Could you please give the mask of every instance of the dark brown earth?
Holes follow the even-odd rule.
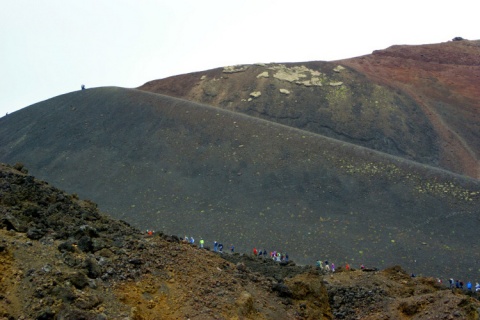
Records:
[[[24,163],[34,175],[98,204],[101,210],[142,230],[153,229],[168,233],[202,237],[210,244],[215,240],[234,244],[241,252],[249,252],[253,246],[288,252],[298,264],[311,265],[318,259],[384,268],[399,264],[408,272],[443,278],[480,279],[480,245],[478,241],[480,181],[457,169],[444,167],[445,151],[442,135],[417,98],[391,84],[387,85],[340,62],[308,62],[304,63],[259,65],[217,69],[150,82],[140,90],[106,87],[69,93],[36,104],[0,119],[0,161],[7,163]],[[466,144],[476,150],[475,116],[459,111],[460,119],[467,118],[472,122],[458,129]],[[477,41],[467,41],[460,45],[447,43],[431,46],[438,57],[444,50],[475,50]],[[381,64],[387,55],[373,55]],[[169,96],[146,91],[165,90]],[[448,96],[460,97],[459,91]],[[195,103],[184,98],[208,103]]]
[[[432,278],[420,277],[412,278],[398,266],[379,271],[344,270],[340,267],[335,273],[326,273],[309,266],[299,267],[293,262],[279,263],[246,254],[219,254],[183,242],[178,237],[159,234],[149,236],[121,221],[114,220],[99,212],[96,205],[89,201],[81,200],[31,176],[22,165],[10,166],[0,163],[0,319],[256,319],[478,319],[480,310],[478,295],[464,290],[449,290]]]

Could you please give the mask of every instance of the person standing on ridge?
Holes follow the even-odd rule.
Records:
[[[200,248],[203,248],[204,246],[204,240],[201,238],[199,242],[200,244]]]
[[[218,248],[218,244],[217,241],[214,241],[214,252],[217,252]]]
[[[257,256],[258,252],[256,248],[254,248],[253,251],[253,255],[256,256]]]
[[[234,253],[234,246],[232,243],[230,249],[231,253]]]

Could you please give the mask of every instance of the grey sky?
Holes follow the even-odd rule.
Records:
[[[0,116],[49,98],[80,89],[81,84],[91,87],[106,86],[137,87],[150,80],[229,65],[263,62],[296,62],[316,60],[328,61],[359,56],[397,44],[419,44],[445,42],[457,36],[472,40],[480,39],[478,16],[480,5],[477,0],[437,1],[408,0],[400,1],[370,0],[319,1],[217,0],[156,0],[75,1],[55,0],[2,0],[0,15]]]

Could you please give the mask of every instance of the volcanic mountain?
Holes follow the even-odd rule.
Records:
[[[139,228],[160,230],[169,234],[185,234],[212,243],[216,240],[245,252],[254,247],[287,252],[299,263],[310,264],[319,259],[381,267],[399,263],[409,271],[447,278],[458,275],[467,278],[480,278],[480,270],[476,264],[480,254],[478,239],[480,184],[478,173],[478,102],[472,98],[477,86],[467,90],[460,84],[448,86],[451,73],[444,71],[437,87],[426,88],[430,82],[421,80],[414,86],[407,77],[417,72],[435,77],[440,67],[474,76],[479,69],[479,42],[466,40],[417,47],[399,46],[367,56],[342,61],[247,65],[214,69],[151,82],[137,89],[106,87],[73,92],[38,103],[0,119],[0,161],[10,163],[22,162],[36,176],[97,203],[102,210]],[[436,58],[413,59],[414,52],[434,52]],[[392,74],[403,73],[404,77],[388,77]]]

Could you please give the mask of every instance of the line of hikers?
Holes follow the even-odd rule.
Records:
[[[275,261],[281,262],[283,261],[288,262],[289,258],[288,253],[283,253],[275,251],[270,252],[270,257]],[[216,252],[223,253],[224,245],[214,240],[213,247],[213,251]],[[253,255],[266,258],[268,253],[265,249],[261,250],[254,248],[253,251]],[[186,234],[182,242],[193,244],[195,244],[195,239],[192,237],[188,237]],[[204,241],[202,237],[199,242],[199,247],[204,249]],[[230,246],[230,252],[234,254],[235,248],[232,243]],[[147,231],[149,235],[153,235],[152,231]]]
[[[213,250],[215,252],[223,253],[223,249],[224,247],[222,243],[218,243],[217,241],[214,241]],[[194,238],[192,237],[185,236],[184,241],[190,243],[190,244],[194,244],[195,242]],[[205,243],[202,237],[199,242],[199,246],[200,248],[204,248],[205,247]],[[234,247],[233,243],[230,247],[230,252],[233,253],[234,253]]]
[[[316,263],[317,269],[318,267],[321,271],[322,270],[329,272],[331,271],[332,273],[335,272],[335,264],[333,263],[329,264],[328,260],[325,261],[323,265],[323,263],[321,260],[317,260]],[[349,264],[346,264],[346,270],[350,270],[350,268]]]
[[[223,249],[224,247],[222,243],[218,243],[217,241],[214,241],[214,245],[213,248],[214,252],[216,252],[223,253]],[[234,248],[233,243],[230,248],[230,250],[233,254],[234,251]]]
[[[316,261],[316,267],[323,271],[330,272],[334,273],[336,269],[335,263],[331,263],[327,260],[323,262],[320,259]],[[275,251],[271,251],[269,255],[274,261],[281,262],[288,262],[289,258],[288,253],[283,253]],[[452,289],[456,288],[459,289],[464,289],[464,282],[459,280],[455,280],[451,277],[449,280],[449,287]],[[268,252],[264,249],[257,250],[255,246],[253,249],[253,256],[263,257],[264,259],[268,257]],[[213,246],[213,251],[218,252],[223,254],[223,250],[224,248],[223,244],[216,241],[214,241]],[[476,282],[475,289],[470,281],[466,285],[466,289],[469,291],[473,291],[474,288],[476,292],[480,292],[480,286],[479,282]],[[195,238],[186,236],[181,240],[186,243],[195,244]],[[377,268],[366,268],[362,263],[359,268],[364,271],[377,271]],[[199,241],[199,248],[204,248],[205,243],[202,237]],[[154,235],[154,230],[147,230],[147,234],[150,236]],[[348,272],[351,268],[350,266],[347,262],[344,269]],[[230,247],[230,252],[234,253],[235,248],[232,243]],[[437,279],[439,283],[442,283],[441,279]],[[413,273],[411,277],[416,277]]]
[[[270,256],[274,261],[283,262],[288,262],[289,258],[288,253],[283,253],[275,251],[270,252]],[[256,256],[265,258],[269,255],[265,249],[259,250],[255,248],[253,250],[253,255]],[[213,247],[213,251],[218,252],[223,254],[224,245],[214,240]],[[193,244],[195,244],[195,239],[192,237],[188,237],[186,234],[182,242]],[[199,242],[199,247],[204,248],[205,243],[202,237]],[[234,253],[235,249],[234,244],[230,244],[230,253]],[[152,236],[152,231],[147,230],[148,234]]]
[[[450,278],[449,281],[449,286],[451,289],[456,288],[460,289],[464,289],[464,282],[459,280],[455,280],[452,278]],[[469,291],[473,291],[472,283],[469,281],[468,283],[467,281],[466,289]],[[480,285],[477,281],[475,287],[475,292],[480,292]]]
[[[288,262],[289,260],[289,258],[288,253],[283,253],[275,251],[271,251],[269,255],[274,261],[281,262]],[[253,253],[254,256],[263,257],[264,259],[268,257],[268,254],[266,250],[264,249],[257,250],[254,246]]]
[[[328,260],[323,263],[321,260],[316,260],[316,267],[321,270],[328,272],[335,272],[335,264],[331,263],[329,264]],[[452,289],[456,288],[459,289],[464,289],[464,282],[459,280],[455,280],[451,277],[449,280],[449,288]],[[480,286],[479,282],[476,282],[474,289],[470,280],[466,285],[466,290],[472,292],[475,288],[475,292],[480,292]],[[375,271],[379,269],[373,268],[366,268],[362,263],[359,268],[364,271]],[[351,269],[348,263],[345,264],[345,270],[348,271]],[[437,281],[441,284],[442,280],[437,277]],[[416,277],[416,275],[412,273],[411,277]]]

